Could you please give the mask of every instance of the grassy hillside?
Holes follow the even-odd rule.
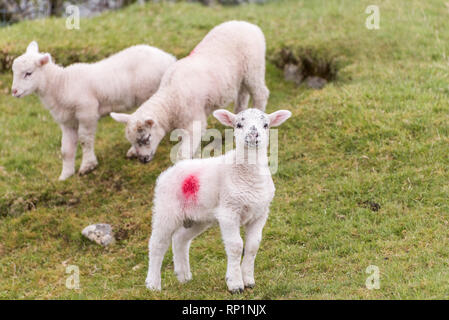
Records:
[[[440,1],[377,1],[381,13],[379,30],[367,30],[365,9],[372,1],[280,1],[237,7],[204,7],[197,4],[158,4],[138,5],[81,21],[81,30],[66,30],[64,19],[50,19],[20,23],[0,30],[0,117],[0,298],[15,298],[212,299],[265,298],[269,299],[390,298],[446,298],[449,291],[449,225],[449,156],[449,83],[449,8]],[[256,263],[256,288],[232,297],[226,290],[225,280],[226,259],[218,228],[211,229],[194,241],[191,250],[192,281],[181,286],[174,277],[171,251],[165,258],[162,271],[163,291],[159,293],[148,292],[144,285],[147,268],[147,242],[151,232],[151,205],[155,179],[170,163],[168,155],[172,144],[166,137],[153,161],[147,165],[124,159],[128,147],[123,126],[106,117],[100,121],[96,144],[100,167],[89,176],[72,178],[65,182],[56,181],[60,171],[60,130],[35,95],[16,100],[10,96],[11,74],[9,67],[11,59],[21,53],[33,38],[61,64],[98,59],[136,43],[149,43],[181,57],[187,54],[214,25],[230,19],[242,19],[258,24],[265,32],[268,50],[267,83],[271,91],[268,112],[283,108],[291,110],[294,116],[279,129],[279,171],[273,178],[277,189]],[[280,50],[286,47],[326,58],[333,58],[339,69],[337,80],[318,91],[284,82],[282,71],[275,66]],[[111,223],[122,238],[114,247],[106,249],[85,240],[80,233],[83,227],[96,222]],[[65,265],[79,265],[81,288],[73,291],[66,288]],[[366,269],[371,264],[380,268],[380,290],[369,290],[365,287]],[[222,127],[211,117],[209,127]],[[76,160],[79,168],[80,149]]]

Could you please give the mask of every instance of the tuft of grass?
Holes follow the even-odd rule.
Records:
[[[439,1],[378,1],[381,15],[379,31],[365,29],[365,9],[370,2],[281,0],[265,4],[234,7],[206,7],[190,3],[150,3],[143,6],[136,5],[90,19],[81,19],[81,30],[66,30],[64,18],[23,22],[0,29],[0,273],[0,298],[19,299],[337,299],[384,299],[447,298],[449,286],[448,190],[449,95],[448,78],[449,24],[447,7]],[[151,232],[151,212],[153,188],[158,175],[171,164],[168,156],[172,143],[165,138],[153,161],[147,165],[124,159],[128,147],[122,126],[108,118],[100,120],[96,143],[100,167],[89,176],[72,178],[64,182],[56,181],[60,170],[60,130],[35,95],[15,100],[8,94],[11,83],[10,60],[23,52],[30,40],[37,40],[42,51],[51,52],[56,62],[64,65],[77,61],[94,61],[131,45],[146,42],[181,57],[187,55],[213,26],[230,19],[246,20],[258,24],[266,35],[268,61],[266,79],[271,93],[268,108],[269,113],[283,107],[294,114],[279,130],[279,170],[273,178],[277,189],[256,262],[256,287],[236,297],[227,293],[224,279],[226,259],[218,228],[212,229],[194,240],[191,250],[192,281],[181,286],[173,274],[172,253],[167,253],[162,269],[163,289],[161,293],[148,292],[144,286],[147,267],[147,242]],[[321,57],[336,57],[340,62],[337,78],[322,90],[309,90],[284,81],[282,72],[272,60],[284,48],[316,53]],[[80,232],[86,225],[97,222],[110,223],[122,239],[111,248],[102,248],[82,238]],[[378,266],[380,271],[380,290],[368,290],[365,286],[368,265]],[[80,290],[66,289],[67,265],[77,265],[80,269]],[[220,127],[217,121],[210,119],[209,127]]]

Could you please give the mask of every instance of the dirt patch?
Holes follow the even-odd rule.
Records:
[[[1,72],[5,72],[11,70],[13,59],[14,61],[15,56],[10,54],[9,51],[5,50],[6,49],[1,49],[0,52],[0,70]]]
[[[102,174],[101,178],[101,182],[95,182],[95,187],[99,189],[103,192],[105,191],[109,193],[113,194],[117,192],[126,191],[127,183],[127,182],[124,178],[119,175],[115,175],[112,173],[107,172],[109,173],[106,173]]]
[[[28,211],[35,210],[38,206],[49,207],[56,207],[63,206],[70,207],[75,206],[81,201],[78,195],[71,191],[67,191],[53,192],[45,191],[41,193],[35,192],[31,192],[23,195],[9,194],[0,200],[0,217],[10,216],[17,217]]]
[[[381,205],[379,203],[369,200],[365,201],[364,201],[359,204],[361,207],[369,209],[374,212],[376,212],[380,210],[381,209]]]
[[[134,232],[137,228],[138,226],[134,223],[127,223],[125,224],[117,229],[118,230],[114,232],[115,239],[118,241],[120,241],[128,239]]]
[[[283,48],[274,54],[271,60],[276,66],[284,71],[284,77],[286,81],[293,82],[297,85],[306,84],[309,88],[318,89],[322,89],[328,82],[336,80],[340,66],[337,56],[326,52],[310,48],[298,48],[294,49],[290,48]]]

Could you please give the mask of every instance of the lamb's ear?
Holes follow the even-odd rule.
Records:
[[[39,49],[38,47],[38,43],[35,41],[31,41],[26,50],[27,53],[33,52],[37,53]]]
[[[145,125],[149,126],[147,127],[152,127],[154,124],[154,120],[150,119],[146,119],[145,121]]]
[[[51,58],[49,54],[47,53],[45,54],[41,57],[38,59],[37,64],[39,66],[43,66],[49,62],[50,62]]]
[[[235,114],[232,113],[224,109],[220,109],[213,112],[213,116],[217,119],[224,125],[233,127],[234,125],[235,118]]]
[[[280,125],[287,120],[291,116],[291,112],[287,110],[280,110],[269,114],[270,123],[270,127],[275,127]]]
[[[117,113],[111,112],[110,115],[114,120],[121,123],[125,123],[126,124],[129,120],[130,116],[129,114],[121,113]]]

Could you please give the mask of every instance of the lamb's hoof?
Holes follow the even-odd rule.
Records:
[[[145,284],[148,290],[155,291],[161,291],[161,283],[157,284],[152,281],[148,279],[145,282]]]
[[[240,279],[241,280],[234,279],[236,280],[230,280],[228,279],[230,278],[226,277],[227,287],[228,285],[228,291],[233,294],[235,294],[242,293],[244,290],[244,284],[242,280]]]
[[[175,272],[177,278],[180,283],[185,283],[191,280],[192,280],[192,273],[190,272],[186,274],[187,273],[181,272]]]
[[[247,288],[251,289],[255,287],[255,280],[253,276],[250,277],[248,276],[243,275],[243,280],[245,288]]]
[[[79,171],[79,175],[82,176],[87,174],[91,172],[98,166],[98,162],[92,162],[85,165],[82,165]]]
[[[61,174],[58,179],[59,181],[63,181],[67,179],[73,175],[75,173],[73,172],[71,173],[61,173]]]
[[[228,291],[232,294],[240,294],[244,292],[244,289],[242,288],[239,288],[230,290]]]

